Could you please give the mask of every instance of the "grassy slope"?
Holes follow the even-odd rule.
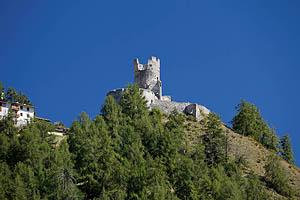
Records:
[[[267,161],[267,157],[272,153],[251,137],[246,137],[234,132],[231,128],[224,125],[223,128],[225,132],[229,139],[229,154],[231,157],[238,156],[243,156],[248,164],[248,168],[243,169],[245,174],[251,171],[263,178],[265,172],[264,167]],[[196,144],[200,136],[203,135],[202,127],[201,123],[196,121],[191,117],[187,116],[187,119],[185,123],[185,127],[186,135],[189,139],[191,145]],[[300,169],[294,165],[289,164],[284,160],[282,160],[281,163],[282,166],[286,172],[288,177],[289,177],[290,183],[296,191],[300,191]],[[271,189],[267,189],[268,192],[271,193],[274,199],[286,199]],[[298,196],[300,200],[300,193],[298,192]]]

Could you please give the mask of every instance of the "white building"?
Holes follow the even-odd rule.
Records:
[[[11,109],[11,111],[14,115],[14,119],[16,122],[16,126],[24,126],[34,118],[34,112],[36,107],[24,104],[22,104],[15,102],[4,101],[0,100],[0,119],[4,118],[3,117],[8,115],[9,109]]]

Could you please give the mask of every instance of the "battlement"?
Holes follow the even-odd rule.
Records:
[[[153,56],[152,56],[148,59],[148,63],[144,65],[139,63],[139,60],[137,59],[134,60],[134,80],[135,82],[140,88],[149,90],[155,93],[156,97],[161,100],[162,92],[162,84],[160,78],[160,59],[157,58]]]
[[[139,71],[148,70],[154,70],[160,72],[160,59],[153,56],[152,56],[148,59],[148,63],[143,65],[144,64],[140,64],[138,58],[134,59],[134,70],[135,72]]]

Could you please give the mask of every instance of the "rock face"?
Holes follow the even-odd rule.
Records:
[[[134,59],[134,78],[135,82],[143,92],[143,95],[147,101],[147,104],[150,109],[155,108],[159,108],[162,112],[167,114],[171,112],[171,111],[175,109],[179,112],[183,112],[183,113],[195,116],[197,120],[201,120],[203,118],[203,114],[209,114],[210,111],[204,106],[192,103],[183,103],[171,101],[171,96],[162,96],[162,83],[160,79],[160,60],[153,56],[149,59],[147,64],[143,65],[139,63],[138,59]],[[126,90],[126,88],[121,88],[110,91],[107,95],[111,95],[117,101],[115,102],[121,103],[121,98],[123,94]]]
[[[203,114],[209,114],[210,111],[206,108],[203,106],[197,104],[189,103],[176,102],[172,101],[170,102],[166,101],[156,100],[154,103],[150,104],[150,109],[155,108],[159,108],[164,113],[169,113],[175,109],[176,110],[179,112],[183,112],[183,113],[195,116],[197,120],[199,120],[203,119]]]

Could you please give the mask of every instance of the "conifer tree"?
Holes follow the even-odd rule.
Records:
[[[132,119],[141,119],[142,117],[143,116],[148,115],[149,112],[147,108],[147,102],[143,96],[142,93],[143,93],[138,87],[135,83],[134,85],[130,84],[124,93],[122,97],[121,104],[124,115],[125,114]]]
[[[279,136],[277,136],[276,132],[274,127],[272,127],[270,136],[269,141],[269,143],[268,148],[272,150],[276,153],[279,153],[280,144],[279,143]]]
[[[0,160],[0,199],[12,199],[13,193],[12,195],[11,189],[14,184],[13,176],[8,164],[1,159]]]
[[[206,134],[203,137],[203,143],[205,146],[206,162],[207,160],[208,165],[216,165],[223,162],[226,162],[226,137],[224,132],[222,128],[222,123],[219,116],[212,112],[208,115],[208,121],[206,126],[204,130]]]
[[[6,97],[8,101],[10,101],[14,102],[18,100],[18,94],[16,90],[14,88],[10,87],[9,87],[6,93]]]
[[[262,199],[267,200],[271,199],[268,194],[267,194],[265,190],[261,189],[263,188],[263,184],[260,181],[258,176],[252,173],[250,173],[247,177],[246,183],[244,183],[245,191],[245,199],[254,200],[258,200]]]
[[[281,147],[280,154],[283,159],[292,164],[296,161],[295,160],[293,156],[292,146],[290,142],[290,138],[288,134],[284,135],[282,139],[280,141]]]
[[[119,150],[121,143],[121,135],[120,137],[122,126],[125,125],[121,123],[124,122],[123,118],[122,109],[121,107],[110,94],[109,96],[107,96],[105,100],[105,104],[102,107],[101,111],[108,127],[108,130],[111,135],[113,142],[114,148],[117,152]]]
[[[16,101],[22,104],[26,104],[29,105],[30,103],[30,101],[26,95],[21,91],[20,90],[18,96],[17,96],[15,101]]]
[[[249,103],[242,99],[240,104],[236,105],[237,114],[232,120],[230,123],[232,124],[234,130],[241,134],[245,136],[250,136],[262,144],[267,148],[272,149],[276,151],[276,138],[275,132],[272,132],[266,122],[262,117],[258,108],[256,108],[254,104]]]
[[[265,166],[266,173],[265,174],[265,179],[267,183],[268,186],[272,188],[280,194],[281,194],[287,197],[292,197],[294,194],[294,192],[292,188],[289,183],[288,179],[285,173],[285,172],[281,166],[280,161],[277,155],[272,155],[268,157],[268,161],[266,165]]]

